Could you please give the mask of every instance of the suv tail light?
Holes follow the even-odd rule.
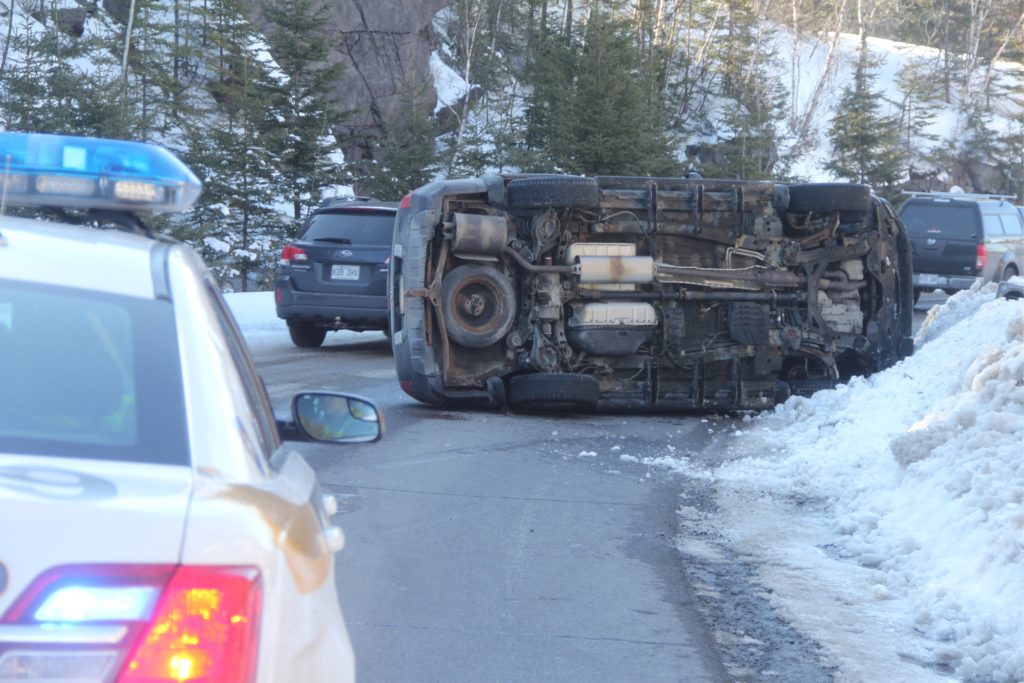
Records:
[[[985,267],[987,260],[987,251],[984,244],[978,244],[977,246],[975,267],[977,271],[981,271]]]
[[[305,251],[301,248],[291,244],[287,244],[283,249],[279,261],[280,265],[290,265],[292,261],[304,261],[308,260],[308,256]]]
[[[116,683],[167,683],[180,681],[243,683],[254,681],[261,605],[260,573],[256,567],[141,565],[79,565],[56,568],[43,574],[14,603],[0,623],[0,676],[0,680],[37,680],[73,678],[84,683],[107,683],[117,671]]]
[[[410,192],[405,195],[401,201],[399,205],[399,209],[411,208],[411,197],[412,193]]]

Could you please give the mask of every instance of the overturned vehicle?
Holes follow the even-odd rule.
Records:
[[[427,184],[406,197],[397,214],[389,281],[392,341],[398,378],[405,392],[427,404],[451,407],[492,407],[665,411],[767,409],[794,393],[806,395],[846,379],[884,369],[911,352],[912,279],[909,244],[902,225],[889,204],[861,184],[793,184],[701,179],[540,175],[493,175]]]

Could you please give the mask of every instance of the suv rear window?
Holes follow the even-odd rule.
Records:
[[[340,212],[336,211],[320,212],[313,215],[308,226],[301,236],[301,240],[312,241],[318,240],[357,245],[391,245],[395,217],[395,211],[360,210]]]
[[[899,215],[906,227],[910,236],[917,237],[940,235],[947,238],[978,239],[978,212],[976,207],[935,204],[910,204],[903,207]]]
[[[165,464],[188,464],[190,460],[187,442],[182,383],[172,304],[167,301],[135,298],[67,288],[0,280],[0,452]]]

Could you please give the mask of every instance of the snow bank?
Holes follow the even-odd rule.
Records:
[[[273,342],[290,343],[286,325],[284,320],[277,318],[273,292],[247,292],[245,293],[228,293],[224,296],[248,344],[253,345]]]
[[[724,490],[766,490],[798,502],[788,513],[799,515],[806,501],[821,501],[832,523],[827,551],[870,569],[871,585],[863,585],[863,601],[901,599],[901,623],[908,637],[915,632],[925,639],[926,664],[955,673],[964,680],[1024,681],[1024,345],[1024,302],[994,299],[995,284],[958,293],[933,311],[918,335],[916,355],[885,371],[809,398],[795,398],[751,423],[750,429],[733,438],[733,451],[742,458],[724,465],[716,474]]]
[[[291,347],[292,344],[285,321],[277,317],[273,292],[226,293],[224,296],[249,347],[284,346]],[[361,332],[342,330],[329,333],[324,345],[358,343],[383,339],[383,333],[374,331]]]

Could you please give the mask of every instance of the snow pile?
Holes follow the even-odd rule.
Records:
[[[277,317],[273,292],[250,292],[246,293],[228,293],[224,295],[246,341],[249,345],[273,342],[289,343],[286,322]]]
[[[724,465],[717,473],[726,501],[729,489],[767,491],[795,500],[799,507],[809,501],[823,502],[834,523],[825,549],[869,569],[871,584],[860,593],[878,600],[901,600],[902,628],[922,635],[929,664],[955,673],[964,680],[1024,681],[1024,344],[1024,302],[994,299],[995,284],[959,293],[933,311],[918,336],[917,353],[888,370],[807,399],[795,398],[751,423],[750,429],[732,438],[735,454],[748,457]]]
[[[249,347],[282,346],[292,346],[285,320],[277,318],[273,292],[248,292],[244,293],[226,293],[224,297]],[[360,332],[345,330],[329,332],[324,345],[358,343],[368,341],[375,341],[383,338],[383,333],[374,331]]]

